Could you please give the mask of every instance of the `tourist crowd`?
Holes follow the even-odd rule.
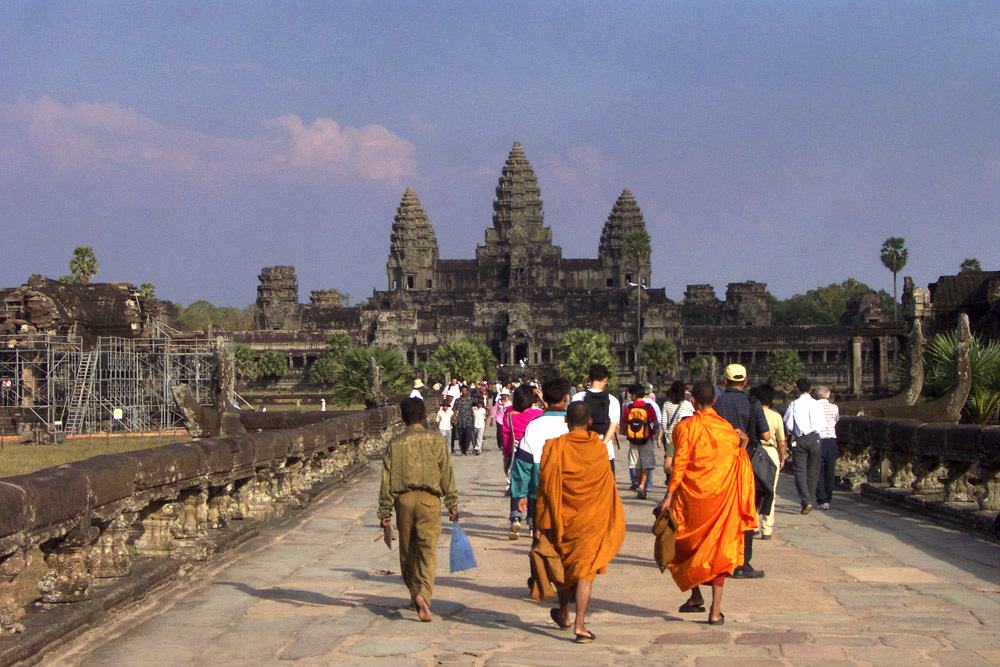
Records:
[[[726,366],[722,387],[702,380],[689,388],[677,380],[667,390],[661,405],[647,384],[635,384],[619,397],[609,391],[609,370],[600,363],[591,367],[585,387],[574,387],[560,377],[544,382],[493,383],[452,381],[442,388],[441,406],[436,415],[437,433],[428,429],[421,379],[400,406],[406,430],[391,441],[384,459],[378,516],[385,530],[396,512],[401,572],[421,621],[431,620],[430,601],[433,588],[443,499],[452,521],[458,521],[458,499],[450,455],[482,455],[486,427],[495,426],[509,501],[509,540],[517,540],[526,529],[532,540],[528,586],[533,600],[559,599],[550,616],[559,627],[573,629],[578,643],[594,642],[595,636],[585,625],[594,576],[604,573],[625,540],[624,512],[615,478],[616,453],[627,444],[631,490],[643,501],[651,491],[659,449],[667,492],[654,508],[657,558],[662,569],[669,568],[680,591],[690,591],[680,613],[705,613],[707,603],[700,586],[711,588],[708,624],[723,624],[722,593],[726,578],[755,579],[765,575],[752,565],[754,539],[770,540],[774,530],[774,502],[779,472],[790,457],[802,514],[831,507],[837,451],[835,424],[840,415],[827,387],[813,387],[806,377],[796,382],[797,396],[781,414],[774,410],[775,389],[767,384],[748,389],[747,369],[737,363]]]

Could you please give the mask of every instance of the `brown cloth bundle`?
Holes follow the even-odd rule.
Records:
[[[531,573],[531,585],[530,596],[533,600],[542,601],[556,597],[553,587],[562,585],[564,578],[564,571],[561,558],[544,532],[529,553],[529,557]]]
[[[666,570],[669,562],[673,559],[675,552],[675,546],[678,524],[670,509],[660,512],[655,521],[651,531],[655,534],[654,558],[662,574]]]

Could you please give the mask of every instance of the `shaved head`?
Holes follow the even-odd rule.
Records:
[[[588,404],[581,401],[577,401],[570,404],[567,409],[566,418],[566,423],[570,429],[586,428],[589,424],[591,420],[591,410]]]
[[[703,408],[711,407],[714,403],[716,397],[715,392],[715,388],[709,381],[700,381],[695,383],[692,389],[692,394],[695,401]]]

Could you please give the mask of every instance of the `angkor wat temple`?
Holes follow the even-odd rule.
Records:
[[[708,284],[688,285],[681,303],[668,299],[663,287],[652,287],[650,259],[635,261],[626,251],[626,237],[635,230],[645,230],[645,220],[633,195],[626,187],[611,208],[597,244],[597,259],[566,259],[544,223],[542,198],[535,174],[519,143],[515,143],[502,169],[493,206],[492,222],[474,259],[441,259],[432,223],[412,187],[406,190],[394,218],[389,241],[386,290],[376,290],[364,304],[344,308],[330,299],[328,290],[313,291],[309,304],[300,304],[294,266],[264,267],[259,277],[254,333],[236,336],[259,349],[281,349],[289,353],[292,369],[305,369],[320,352],[330,331],[348,331],[358,342],[397,348],[411,364],[425,361],[441,342],[472,336],[485,340],[508,372],[547,373],[561,335],[572,328],[591,328],[610,336],[622,379],[635,378],[637,343],[658,338],[672,338],[681,352],[682,366],[699,354],[715,355],[721,365],[733,362],[746,364],[754,378],[764,378],[768,353],[781,347],[797,350],[811,376],[852,393],[888,391],[894,360],[904,335],[903,325],[891,325],[874,293],[851,303],[841,325],[772,327],[766,284],[751,282],[729,284],[723,301]],[[909,317],[931,315],[929,295],[909,283],[905,297]],[[996,312],[1000,274],[981,274],[992,279],[986,310]],[[961,299],[948,298],[950,310],[962,308]],[[963,283],[961,292],[979,293]]]

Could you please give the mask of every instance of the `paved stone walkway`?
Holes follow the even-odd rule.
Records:
[[[912,517],[847,494],[837,494],[833,510],[799,516],[790,477],[782,476],[775,540],[757,543],[754,564],[768,573],[764,580],[730,581],[725,588],[726,626],[707,626],[705,617],[675,613],[685,597],[652,563],[651,500],[639,501],[623,490],[628,528],[625,544],[606,575],[597,578],[589,626],[598,636],[596,644],[579,646],[549,621],[549,604],[536,604],[526,597],[528,539],[508,542],[500,456],[490,439],[484,456],[455,459],[465,528],[475,546],[479,568],[454,576],[447,574],[448,527],[443,534],[432,624],[418,623],[400,579],[397,554],[371,539],[376,535],[377,467],[314,503],[293,522],[264,532],[259,538],[215,562],[195,568],[190,576],[45,659],[51,665],[255,665],[259,664],[416,665],[709,665],[1000,665],[1000,545]],[[618,469],[619,487],[627,488],[627,470]]]

